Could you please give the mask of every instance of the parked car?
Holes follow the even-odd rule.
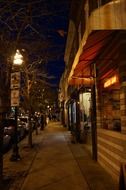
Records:
[[[19,122],[22,123],[22,124],[24,127],[27,133],[29,129],[29,120],[28,116],[25,117],[21,117],[19,118]]]
[[[12,144],[11,137],[10,135],[4,135],[3,140],[3,153],[4,153],[10,148]]]
[[[15,132],[15,120],[13,119],[8,118],[3,121],[4,131],[4,135],[9,135],[10,136],[12,141],[13,141],[13,137]],[[25,134],[26,134],[24,125],[23,125],[19,122],[17,122],[17,140],[19,141],[24,138]]]
[[[3,123],[4,131],[4,135],[8,135],[12,136],[15,130],[15,120],[13,119],[4,119]]]
[[[12,134],[14,134],[15,126],[15,120],[13,119],[4,119],[3,124],[4,129],[3,144],[3,153],[4,153],[11,147],[12,143]]]
[[[18,119],[18,124],[17,129],[19,141],[21,140],[26,136],[27,132],[25,127],[25,123],[19,120]]]

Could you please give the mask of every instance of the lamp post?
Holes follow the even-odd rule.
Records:
[[[11,106],[15,107],[15,128],[13,136],[13,137],[12,154],[10,160],[11,161],[16,161],[20,160],[19,150],[18,146],[17,125],[18,125],[17,121],[18,113],[19,102],[20,92],[19,94],[20,90],[20,74],[19,67],[22,65],[23,61],[23,56],[21,55],[19,50],[16,50],[16,53],[14,57],[12,69],[11,78]]]

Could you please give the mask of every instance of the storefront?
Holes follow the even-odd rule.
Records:
[[[70,99],[67,105],[68,113],[68,128],[71,132],[72,136],[72,142],[74,142],[74,143],[78,140],[77,135],[77,126],[78,128],[77,119],[77,108],[78,110],[77,105],[78,103],[76,99]]]
[[[116,131],[121,131],[121,124],[120,107],[120,89],[119,78],[117,72],[107,77],[101,81],[101,100],[101,121],[102,121],[101,126],[104,130],[105,129]]]
[[[75,95],[73,99],[71,94],[71,99],[67,102],[67,106],[68,120],[68,129],[69,129],[76,140],[75,141],[77,142],[84,143],[90,146],[90,150],[91,148],[91,89],[89,88],[81,88],[77,90],[76,91],[76,97]]]
[[[120,169],[122,164],[126,163],[126,132],[125,134],[126,128],[126,74],[125,69],[126,71],[126,65],[125,63],[126,57],[123,52],[124,46],[123,36],[121,32],[116,36],[120,38],[120,42],[122,37],[122,44],[119,45],[116,40],[109,46],[105,53],[100,56],[99,59],[104,56],[104,58],[101,62],[97,62],[96,65],[98,70],[97,81],[97,92],[96,96],[97,104],[97,147],[98,161],[111,175],[114,179],[119,180],[120,173]]]
[[[119,74],[117,70],[116,70],[110,74],[109,75],[105,74],[105,77],[102,77],[97,87],[98,87],[98,100],[99,109],[97,106],[97,137],[98,157],[98,161],[112,176],[118,180],[119,178],[120,170],[120,166],[122,161],[122,157],[123,145],[124,137],[122,133],[121,135],[121,124],[120,103],[120,91]]]
[[[93,33],[90,37],[94,40],[89,39],[83,49],[83,51],[79,58],[78,64],[73,67],[72,73],[69,78],[69,85],[79,86],[79,85],[87,88],[91,88],[91,96],[83,91],[79,91],[79,95],[80,119],[80,130],[84,132],[84,126],[90,126],[91,123],[92,144],[90,140],[90,145],[92,145],[92,156],[95,152],[96,159],[115,179],[119,180],[120,172],[120,168],[122,163],[126,163],[126,56],[125,52],[126,44],[124,39],[126,34],[124,31],[102,31],[100,35],[96,37],[98,38],[93,38],[97,32]],[[91,101],[91,121],[89,123],[87,119],[90,114],[90,107],[87,100],[86,96],[90,97]],[[78,123],[78,119],[76,118],[76,123]],[[89,141],[86,139],[88,145]],[[99,37],[103,39],[99,40]],[[72,109],[71,107],[71,112],[73,112]]]
[[[76,100],[71,100],[70,102],[69,100],[68,107],[68,126],[71,131],[74,130],[75,130],[76,126],[76,116],[77,118],[76,113],[76,108],[77,110],[76,105]]]
[[[80,124],[81,142],[86,144],[90,146],[91,146],[91,89],[87,88],[82,91],[80,91],[79,96],[80,112]]]

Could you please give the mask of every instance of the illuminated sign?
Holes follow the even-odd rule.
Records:
[[[15,73],[11,73],[11,89],[19,89],[20,87],[20,72],[13,72]]]
[[[118,79],[116,75],[114,75],[114,76],[108,79],[104,84],[104,88],[106,88],[112,85],[118,81]]]
[[[12,90],[11,91],[11,106],[19,106],[19,89],[15,90],[16,89]]]

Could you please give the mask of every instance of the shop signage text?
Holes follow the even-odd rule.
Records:
[[[114,75],[114,76],[108,79],[104,84],[104,88],[106,88],[114,84],[118,81],[117,75]]]

